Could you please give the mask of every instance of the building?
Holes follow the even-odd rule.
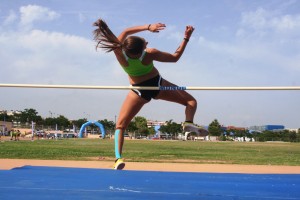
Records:
[[[260,131],[258,132],[267,131],[282,130],[286,129],[285,128],[285,126],[281,125],[263,125],[261,126],[251,126],[250,125],[249,130],[254,131]]]
[[[161,126],[166,125],[166,122],[161,121],[157,121],[147,120],[147,126],[150,127]]]
[[[291,132],[299,133],[299,131],[300,129],[299,129],[293,128],[295,129],[286,129]]]
[[[8,133],[7,132],[12,130],[13,126],[12,122],[2,121],[0,121],[0,132],[4,133]]]
[[[231,130],[240,131],[244,131],[247,129],[245,127],[241,127],[231,126],[227,126],[226,130],[231,131]]]
[[[161,132],[159,130],[161,126],[166,125],[166,122],[160,121],[147,120],[147,124],[148,128],[153,127],[154,127],[155,133],[154,138],[165,138],[168,137],[164,134],[161,134]]]

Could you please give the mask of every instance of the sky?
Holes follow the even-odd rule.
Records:
[[[33,84],[129,86],[128,78],[112,53],[106,53],[100,50],[96,51],[92,33],[95,28],[91,25],[99,18],[104,19],[115,34],[119,34],[127,27],[161,22],[166,24],[166,29],[159,33],[143,32],[136,34],[147,39],[149,47],[172,53],[176,50],[183,38],[186,24],[194,26],[195,30],[181,59],[176,63],[153,63],[164,78],[180,86],[210,86],[214,87],[233,86],[300,86],[300,0],[294,0],[145,0],[85,0],[0,0],[0,83]],[[203,125],[208,125],[216,118],[221,125],[244,127],[275,124],[284,125],[288,128],[300,128],[300,91],[188,91],[198,100],[198,107],[194,122]],[[114,121],[119,114],[119,110],[128,91],[120,90],[80,90],[0,88],[0,110],[23,110],[27,108],[35,108],[42,117],[54,117],[62,115],[70,119],[86,118],[90,120],[108,119]],[[165,121],[172,120],[180,124],[185,118],[183,106],[164,101],[152,100],[137,114],[150,120]]]

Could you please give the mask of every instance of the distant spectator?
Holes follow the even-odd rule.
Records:
[[[10,131],[10,136],[11,136],[10,140],[13,140],[13,137],[16,142],[17,140],[17,138],[18,132],[13,129]]]
[[[16,140],[20,141],[19,140],[19,138],[21,134],[20,130],[17,130],[16,135]]]

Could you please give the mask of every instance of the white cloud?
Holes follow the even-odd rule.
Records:
[[[299,35],[300,33],[300,15],[280,14],[276,12],[266,10],[262,8],[258,8],[256,11],[244,12],[242,15],[241,23],[243,30],[247,29],[251,31],[251,30],[256,32],[254,33],[261,32],[265,32],[276,31],[276,33],[280,33],[285,32],[283,33],[292,32],[290,33],[298,32]],[[238,35],[241,35],[241,30],[240,30]],[[265,35],[267,34],[262,34]]]
[[[291,15],[283,15],[285,16],[278,17],[270,20],[270,26],[279,31],[283,31],[296,30],[300,31],[300,15],[293,16]]]
[[[252,59],[260,55],[264,52],[264,48],[259,46],[256,45],[258,44],[254,44],[236,43],[232,43],[215,41],[211,41],[202,36],[200,36],[198,40],[198,42],[201,47],[202,48],[207,51],[213,52],[213,54],[222,56],[223,57],[233,57],[231,56],[237,57],[240,59]],[[249,54],[249,49],[254,49],[252,48],[256,48],[256,51]]]
[[[64,84],[114,84],[112,76],[117,77],[121,77],[120,81],[127,82],[126,77],[120,68],[119,64],[117,64],[113,54],[106,54],[102,51],[96,51],[94,42],[90,39],[60,32],[43,31],[38,29],[32,29],[32,25],[36,22],[53,20],[59,17],[59,14],[45,7],[34,5],[20,7],[20,13],[15,14],[12,10],[7,18],[6,23],[10,23],[16,20],[20,20],[15,24],[19,23],[26,27],[31,29],[24,31],[19,31],[8,29],[4,29],[0,33],[0,67],[0,74],[6,74],[6,76],[1,78],[1,82],[16,83]],[[20,18],[16,17],[20,14]]]
[[[1,68],[1,72],[7,74],[3,81],[12,82],[27,82],[44,83],[51,82],[59,84],[64,83],[70,84],[73,82],[80,83],[87,82],[90,84],[94,82],[100,81],[101,72],[110,70],[112,66],[107,63],[112,63],[113,58],[107,55],[103,56],[104,52],[95,52],[95,45],[93,41],[82,37],[55,32],[49,32],[38,30],[33,30],[25,33],[3,34],[0,35],[0,43],[4,50],[0,52],[1,58],[0,62]],[[81,79],[82,76],[90,78]],[[102,80],[106,80],[108,77],[101,79]],[[69,79],[70,75],[73,79]]]
[[[58,18],[61,16],[56,12],[51,10],[45,7],[40,6],[36,5],[26,5],[28,6],[24,6],[20,7],[21,20],[20,24],[23,26],[27,27],[31,27],[32,26],[34,22],[41,21],[50,21]]]
[[[237,39],[235,45],[240,52],[244,52],[251,55],[252,59],[269,66],[269,67],[272,72],[276,65],[276,69],[285,69],[292,72],[295,71],[299,72],[300,68],[298,66],[299,61],[300,43],[300,14],[284,14],[278,10],[270,11],[262,8],[258,8],[254,11],[246,12],[242,13],[240,27],[237,28],[236,35]]]
[[[255,12],[248,12],[242,13],[242,25],[247,26],[254,29],[262,29],[266,27],[268,23],[267,22],[268,15],[270,15],[269,13],[262,8],[258,8]]]
[[[5,18],[3,23],[4,25],[8,25],[16,21],[18,17],[16,13],[12,10],[10,10],[9,13],[9,15]]]

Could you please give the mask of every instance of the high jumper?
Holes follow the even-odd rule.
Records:
[[[98,19],[93,25],[97,27],[94,31],[94,39],[97,43],[96,48],[101,48],[107,52],[114,52],[116,58],[120,64],[122,69],[127,73],[131,86],[154,87],[178,87],[178,86],[161,77],[160,73],[154,65],[154,61],[161,62],[177,62],[181,57],[185,49],[194,30],[193,26],[188,25],[185,29],[180,46],[172,53],[165,52],[152,48],[147,47],[148,43],[145,39],[137,36],[132,35],[144,31],[149,31],[153,33],[157,33],[165,29],[166,25],[162,23],[147,24],[143,25],[126,28],[117,38],[108,26],[102,19]],[[192,131],[198,133],[207,131],[193,123],[194,117],[197,107],[197,101],[193,96],[184,90],[154,90],[132,89],[129,92],[122,106],[116,123],[115,138],[115,153],[116,159],[114,167],[116,169],[123,169],[125,164],[122,158],[122,149],[124,141],[124,133],[127,127],[136,114],[140,111],[142,107],[152,99],[163,100],[180,104],[185,107],[185,121],[183,124],[184,131]]]

